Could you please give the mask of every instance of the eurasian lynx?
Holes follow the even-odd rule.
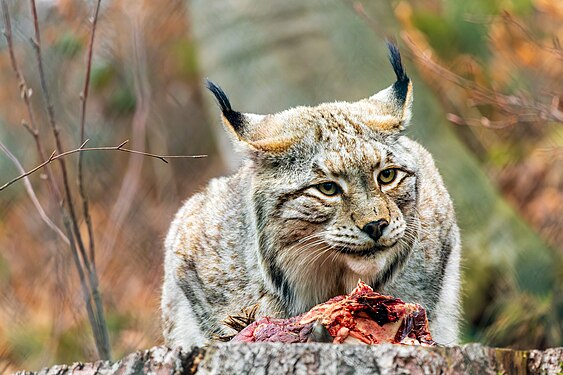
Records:
[[[202,345],[214,336],[233,333],[221,323],[227,316],[239,314],[243,309],[258,304],[258,316],[289,317],[300,313],[337,295],[350,292],[360,278],[377,290],[424,306],[427,310],[432,334],[437,342],[448,344],[456,342],[458,336],[460,239],[452,203],[431,156],[422,146],[402,134],[411,117],[412,83],[405,73],[397,47],[389,43],[390,60],[398,80],[394,84],[369,98],[352,103],[344,102],[326,103],[313,107],[297,107],[272,115],[244,114],[233,110],[224,92],[210,81],[208,86],[220,105],[224,124],[246,156],[242,166],[233,176],[213,179],[203,191],[189,199],[176,215],[165,242],[165,276],[162,298],[163,329],[166,343],[172,346]]]

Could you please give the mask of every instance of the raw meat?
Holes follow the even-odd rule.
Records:
[[[314,307],[306,313],[287,319],[278,319],[267,317],[256,320],[238,333],[232,340],[240,342],[277,342],[292,343],[318,341],[338,343],[362,343],[369,344],[388,343],[431,346],[435,345],[428,328],[428,322],[425,310],[418,304],[405,303],[400,299],[380,294],[360,280],[357,286],[349,295],[338,296]]]

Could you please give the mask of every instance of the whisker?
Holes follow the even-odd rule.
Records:
[[[320,248],[320,251],[318,251],[315,257],[311,258],[308,262],[304,262],[304,267],[307,268],[312,265],[321,257],[329,251],[331,250],[331,246],[329,245],[325,245],[324,247]]]
[[[320,251],[319,248],[315,248],[305,254],[305,256],[299,257],[293,257],[289,263],[288,266],[288,271],[293,273],[297,272],[298,274],[301,268],[302,270],[302,265],[307,262],[312,258]]]
[[[286,251],[290,251],[293,254],[300,256],[302,255],[302,250],[305,249],[315,246],[325,241],[321,238],[317,238],[319,239],[314,239],[311,242],[302,244],[298,243],[295,244],[286,249]],[[294,250],[299,249],[299,252]]]
[[[331,231],[325,230],[326,231],[316,232],[302,238],[298,241],[296,242],[301,243],[307,240],[315,237],[319,237],[322,235],[324,235],[330,232]]]
[[[322,266],[326,260],[330,259],[329,263],[334,263],[334,262],[340,254],[338,251],[333,251],[333,254],[328,256],[323,262],[320,267],[322,267]],[[337,247],[333,245],[331,245],[330,249],[337,249]]]
[[[325,246],[318,248],[314,248],[303,255],[304,251],[310,248],[324,243],[324,240],[316,240],[316,241],[302,245],[298,250],[293,252],[291,262],[292,264],[290,270],[292,272],[305,267],[308,263],[312,264],[315,257],[323,253]]]
[[[322,254],[326,245],[325,246],[316,248],[309,252],[303,259],[298,259],[299,263],[295,263],[294,269],[295,268],[306,268],[308,263],[312,264],[316,258],[317,257]]]

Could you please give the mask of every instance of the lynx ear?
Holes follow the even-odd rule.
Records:
[[[282,128],[283,124],[278,121],[272,115],[261,115],[237,112],[232,109],[230,102],[223,90],[220,87],[209,80],[205,81],[206,86],[214,95],[221,109],[223,122],[226,128],[234,135],[236,139],[244,143],[253,150],[271,153],[281,153],[287,150],[295,143],[296,139],[287,134]]]
[[[396,82],[387,88],[377,93],[367,100],[374,106],[373,111],[376,117],[368,121],[368,125],[383,131],[400,131],[406,129],[411,117],[411,109],[413,98],[413,92],[412,83],[406,74],[402,65],[400,53],[396,45],[388,41],[387,44],[389,51],[389,59],[397,78]]]

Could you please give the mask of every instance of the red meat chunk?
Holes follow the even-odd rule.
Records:
[[[428,322],[425,310],[418,304],[405,303],[400,299],[380,294],[360,280],[357,286],[349,295],[338,296],[314,307],[306,313],[287,319],[278,319],[266,317],[256,320],[237,334],[231,341],[248,342],[278,342],[291,343],[317,341],[326,341],[336,343],[362,343],[369,344],[388,343],[435,346],[428,328]]]

